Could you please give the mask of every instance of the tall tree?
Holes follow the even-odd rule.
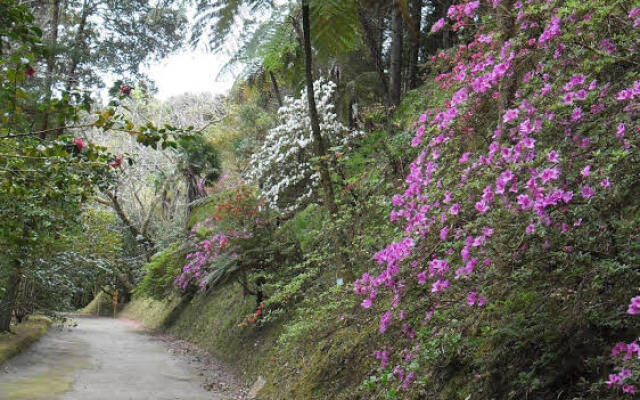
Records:
[[[408,77],[407,81],[409,90],[415,89],[418,85],[419,81],[418,76],[418,67],[422,35],[421,34],[422,18],[423,0],[411,0],[411,20],[409,26],[409,36],[411,39],[410,43]]]
[[[53,87],[55,79],[56,65],[56,55],[58,43],[59,22],[60,10],[60,0],[49,0],[49,21],[50,29],[49,38],[47,43],[49,48],[46,63],[46,74],[44,83],[45,93],[46,108],[42,118],[41,137],[45,137],[49,128],[50,111],[51,105]]]
[[[309,0],[302,0],[302,11],[304,42],[305,60],[305,77],[307,92],[307,98],[312,131],[312,135],[314,140],[315,153],[319,160],[319,164],[321,183],[324,197],[325,205],[332,214],[338,211],[337,210],[328,164],[326,159],[327,153],[326,144],[321,132],[317,109],[315,99],[315,95],[313,83],[313,62],[311,42],[311,30],[309,4]]]
[[[403,64],[404,42],[404,27],[402,11],[402,7],[399,0],[394,0],[392,10],[392,36],[390,61],[391,67],[391,84],[390,93],[392,106],[399,106],[402,94],[402,76]]]

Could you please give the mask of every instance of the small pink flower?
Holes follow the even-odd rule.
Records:
[[[452,215],[458,215],[460,211],[460,206],[457,202],[450,207],[449,212]]]
[[[558,179],[560,172],[557,168],[549,168],[544,170],[540,173],[538,177],[541,179],[543,184],[545,184],[552,180],[554,180]]]
[[[583,177],[589,177],[591,172],[590,171],[590,165],[586,165],[580,172]]]
[[[371,298],[367,298],[362,301],[361,306],[366,309],[370,308],[372,306],[372,302],[373,303]]]
[[[607,188],[610,187],[611,184],[608,178],[604,178],[600,183],[603,188]]]
[[[610,54],[612,54],[616,49],[616,48],[615,44],[608,39],[603,39],[600,43],[599,45],[602,50]]]
[[[448,280],[444,280],[440,279],[433,283],[431,291],[433,293],[437,293],[446,290],[449,286],[450,285]]]
[[[576,122],[582,119],[582,109],[578,107],[574,109],[571,116],[571,120],[572,122]]]
[[[581,190],[581,192],[582,196],[586,199],[591,198],[595,193],[589,185],[585,185]]]
[[[503,117],[503,121],[504,123],[508,123],[518,118],[519,113],[518,109],[510,109],[506,111]]]
[[[489,208],[486,203],[485,200],[480,200],[480,201],[475,203],[475,207],[478,212],[483,213],[484,213],[489,210]]]
[[[637,297],[632,298],[628,307],[627,314],[633,315],[637,315],[640,314],[640,296],[635,296]]]
[[[535,233],[535,224],[532,222],[526,227],[525,232],[530,235],[534,233]]]
[[[74,137],[73,144],[79,149],[77,150],[82,150],[86,145],[83,140],[82,138],[76,137],[75,139]]]
[[[444,18],[441,18],[437,21],[436,21],[432,27],[431,32],[435,33],[442,29],[444,27],[445,23],[445,22]]]
[[[443,241],[445,241],[448,235],[450,228],[448,227],[443,227],[440,232],[440,239]]]

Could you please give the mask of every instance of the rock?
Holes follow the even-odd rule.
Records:
[[[261,376],[260,375],[252,386],[247,395],[247,399],[258,399],[258,395],[261,389],[265,386],[266,382],[266,380]]]

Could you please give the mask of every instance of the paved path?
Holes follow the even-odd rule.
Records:
[[[0,399],[7,400],[196,400],[226,399],[220,395],[204,390],[202,379],[185,360],[171,354],[163,343],[122,321],[110,319],[80,318],[76,328],[55,328],[30,349],[0,367]]]

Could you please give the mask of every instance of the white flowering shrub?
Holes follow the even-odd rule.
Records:
[[[302,90],[300,98],[286,97],[278,113],[279,125],[269,131],[261,147],[252,155],[248,179],[259,187],[267,205],[277,209],[292,209],[308,201],[318,186],[320,177],[319,172],[313,167],[314,147],[311,129],[306,90]],[[349,129],[338,120],[332,100],[336,87],[335,83],[320,79],[314,83],[314,89],[320,123],[321,133],[331,154],[343,153],[352,139],[364,133]]]

